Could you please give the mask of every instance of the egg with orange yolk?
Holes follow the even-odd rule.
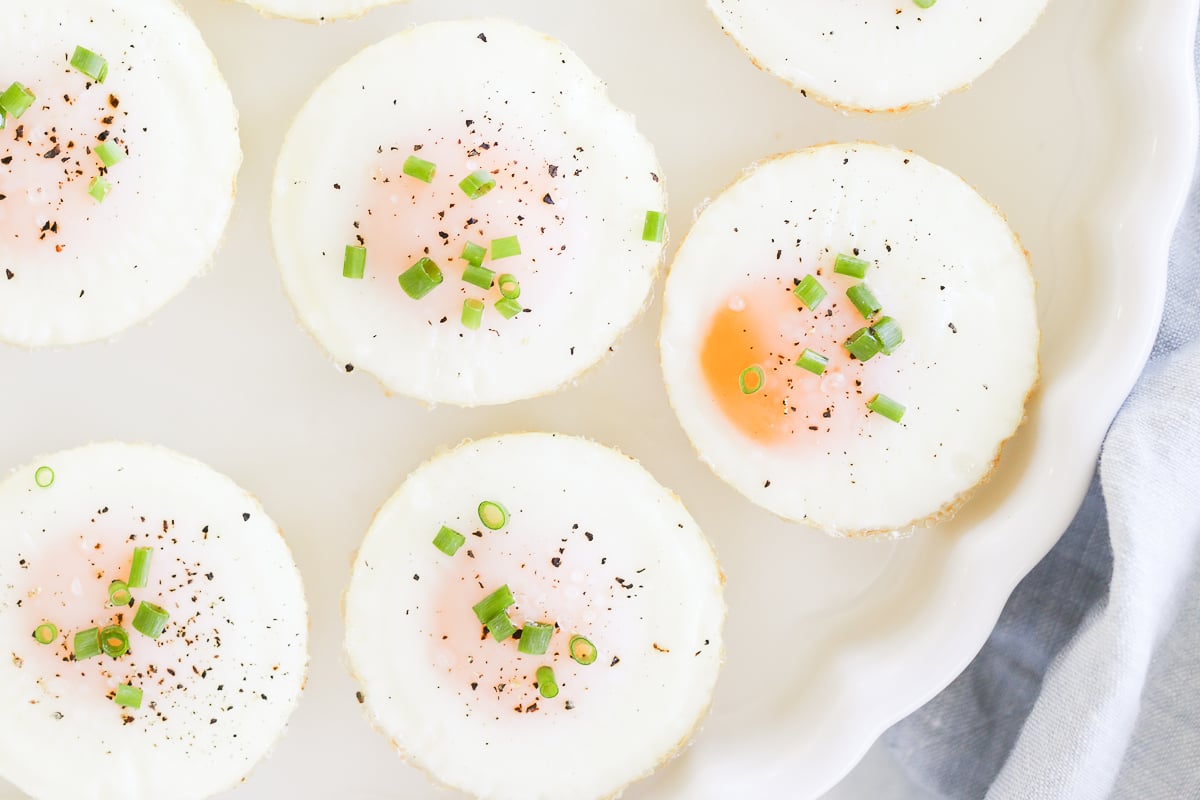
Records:
[[[307,669],[307,611],[299,574],[281,534],[256,500],[225,477],[195,461],[155,446],[107,443],[55,453],[12,471],[0,484],[0,710],[0,776],[34,798],[201,799],[237,785],[275,743],[299,699]],[[88,635],[95,650],[97,629],[105,630],[104,643],[125,645],[89,656]],[[135,550],[149,551],[143,580],[136,580]],[[156,639],[143,614],[165,616]],[[114,580],[131,585],[124,594],[110,593]]]
[[[901,111],[938,102],[942,96],[968,86],[1019,41],[1039,18],[1049,0],[941,0],[924,9],[911,0],[706,0],[722,28],[748,53],[756,65],[797,87],[809,96],[844,110],[874,112]]]
[[[1025,404],[1038,375],[1039,336],[1032,275],[1026,254],[1002,216],[959,177],[909,152],[871,144],[828,144],[758,163],[702,211],[676,256],[667,280],[660,344],[664,376],[672,406],[704,462],[748,499],[785,518],[844,535],[905,531],[951,514],[992,473],[1003,445],[1023,420]]]
[[[275,176],[271,226],[284,285],[301,320],[339,364],[367,370],[389,390],[428,402],[471,406],[503,403],[555,391],[606,356],[620,333],[641,315],[663,256],[663,236],[647,230],[647,216],[665,212],[665,195],[655,154],[627,114],[611,105],[602,84],[563,44],[512,22],[485,20],[433,23],[399,34],[363,51],[329,77],[306,103],[287,136]],[[499,279],[513,277],[507,298]]]
[[[723,580],[710,546],[680,501],[632,459],[593,442],[568,436],[529,433],[468,442],[418,468],[379,511],[358,554],[345,603],[347,653],[369,718],[411,761],[441,783],[493,800],[610,797],[651,771],[684,744],[708,707],[722,658]]]
[[[84,0],[8,0],[0,30],[0,92],[18,83],[32,95],[8,113],[0,137],[0,341],[28,347],[61,346],[108,338],[151,315],[175,295],[210,262],[231,212],[235,180],[241,159],[235,107],[212,57],[189,17],[171,0],[112,0],[100,6]]]

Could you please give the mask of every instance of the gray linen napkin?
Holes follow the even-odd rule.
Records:
[[[1197,800],[1200,796],[1200,189],[1195,181],[1172,246],[1168,292],[1163,322],[1148,367],[1110,430],[1102,452],[1098,474],[1078,514],[1061,541],[1015,590],[986,646],[966,671],[938,697],[884,734],[884,741],[914,780],[936,798],[1004,800],[1086,800],[1108,798],[1139,800]]]

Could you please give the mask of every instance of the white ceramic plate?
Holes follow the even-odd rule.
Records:
[[[500,13],[488,0],[418,0],[325,28],[261,19],[246,6],[186,0],[228,77],[240,110],[245,161],[229,237],[212,271],[152,320],[110,343],[50,354],[0,349],[0,469],[92,439],[152,440],[200,458],[256,493],[287,534],[309,590],[314,650],[308,690],[288,734],[236,798],[446,798],[400,760],[362,719],[341,656],[340,601],[353,553],[375,509],[432,452],[466,437],[540,427],[587,435],[639,457],[662,483],[677,490],[718,549],[728,576],[728,660],[710,720],[680,760],[628,793],[629,798],[798,798],[819,796],[843,776],[884,729],[950,682],[981,647],[1012,588],[1051,546],[1071,517],[1091,475],[1101,437],[1149,351],[1161,307],[1167,246],[1192,170],[1196,125],[1191,56],[1197,0],[1053,0],[1038,28],[971,89],[926,112],[900,118],[848,118],[814,104],[754,69],[696,0],[507,3],[512,17],[564,39],[610,86],[615,103],[636,113],[663,161],[676,242],[698,206],[756,158],[817,142],[862,137],[908,146],[961,174],[1005,211],[1033,255],[1044,334],[1043,384],[993,483],[951,524],[898,543],[839,541],[783,523],[749,506],[696,460],[667,405],[656,360],[657,302],[603,365],[563,394],[490,410],[434,409],[385,395],[369,377],[332,366],[297,325],[280,287],[268,245],[267,202],[274,158],[291,117],[319,79],[361,47],[415,21]]]

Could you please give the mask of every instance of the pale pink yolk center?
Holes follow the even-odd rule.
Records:
[[[491,307],[501,296],[497,284],[486,290],[461,280],[467,263],[461,256],[468,242],[488,249],[483,265],[498,276],[509,272],[519,281],[522,307],[534,309],[563,292],[575,248],[588,248],[587,227],[570,223],[578,215],[573,188],[576,177],[569,162],[559,165],[551,154],[537,152],[517,137],[507,137],[490,122],[474,121],[461,138],[430,135],[427,139],[380,147],[368,189],[357,205],[350,243],[367,247],[367,276],[378,278],[400,308],[411,308],[436,322],[444,316],[456,321],[467,296],[486,302],[485,327],[491,327],[499,319]],[[415,306],[400,286],[397,277],[424,256],[432,260],[443,273],[443,283]],[[496,182],[496,187],[479,199],[471,199],[458,184],[478,169],[484,171]],[[434,164],[437,172],[429,184],[403,173],[404,163],[412,155]],[[492,241],[516,236],[521,254],[494,260]]]
[[[47,691],[49,699],[93,705],[111,695],[119,682],[143,687],[147,704],[140,713],[161,714],[158,702],[168,693],[187,690],[186,684],[215,664],[220,653],[203,654],[193,646],[197,638],[209,641],[216,634],[212,624],[220,620],[205,603],[202,589],[212,577],[199,562],[184,557],[171,521],[118,521],[105,509],[92,520],[82,522],[78,535],[57,537],[51,546],[41,545],[36,552],[21,556],[18,566],[24,579],[16,599],[31,636],[21,648],[21,669],[30,671]],[[129,652],[116,660],[104,653],[82,661],[73,660],[75,634],[111,625],[122,626],[129,638]],[[109,602],[109,586],[113,580],[127,581],[135,547],[154,547],[148,586],[129,590],[136,603],[131,607],[113,607]],[[138,601],[148,601],[168,609],[172,619],[158,640],[148,639],[132,627]],[[51,644],[37,644],[32,637],[34,630],[45,621],[57,626],[58,638]],[[113,713],[133,713],[112,705]]]
[[[19,119],[9,116],[4,130],[0,130],[0,232],[5,250],[18,256],[16,267],[20,267],[20,255],[50,251],[61,253],[69,247],[86,247],[93,237],[86,235],[87,221],[100,216],[99,204],[88,192],[93,180],[107,172],[94,149],[104,141],[114,142],[125,152],[125,114],[114,88],[92,82],[86,76],[67,66],[62,70],[25,83],[37,98]],[[117,186],[119,167],[106,178]]]
[[[567,711],[569,701],[576,706],[588,701],[608,678],[607,667],[620,645],[607,630],[637,631],[641,624],[627,596],[638,592],[636,571],[628,576],[614,575],[615,565],[607,563],[604,535],[577,528],[565,531],[559,541],[544,552],[533,552],[517,531],[467,533],[467,543],[447,565],[447,573],[433,577],[436,582],[428,623],[430,657],[440,670],[445,670],[447,687],[463,697],[466,706],[486,715]],[[508,585],[517,602],[507,612],[517,629],[530,622],[543,622],[557,625],[545,655],[521,654],[516,638],[498,643],[478,622],[472,607],[503,585]],[[602,650],[604,663],[583,666],[570,659],[568,644],[573,634],[582,634]],[[535,684],[537,667],[551,666],[561,693],[551,701],[543,698]]]

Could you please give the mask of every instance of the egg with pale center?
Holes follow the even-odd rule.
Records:
[[[359,698],[373,722],[412,762],[442,783],[490,800],[540,800],[611,797],[661,764],[682,746],[708,708],[722,658],[723,579],[710,546],[680,501],[631,458],[592,442],[568,436],[530,433],[467,442],[418,468],[379,511],[358,554],[345,601],[346,651],[362,690]]]
[[[901,111],[938,102],[944,95],[968,86],[1019,41],[1039,18],[1048,0],[943,0],[931,3],[894,0],[707,0],[709,7],[724,30],[749,54],[755,64],[818,100],[844,110],[876,112]]]
[[[28,347],[64,346],[108,338],[152,315],[210,263],[229,219],[241,156],[236,113],[231,96],[204,41],[187,15],[171,0],[111,0],[100,5],[84,0],[7,0],[0,32],[0,109],[4,120],[0,135],[0,341]]]
[[[1037,379],[1040,335],[1028,257],[1002,215],[959,177],[907,151],[872,144],[831,144],[780,156],[756,165],[702,211],[679,251],[668,275],[660,341],[663,372],[672,406],[704,462],[747,498],[778,515],[844,536],[905,531],[949,516],[993,473],[1003,445],[1024,419],[1026,401]]]
[[[373,373],[388,390],[426,401],[471,406],[503,403],[555,391],[601,360],[646,305],[663,256],[665,195],[655,154],[628,114],[611,105],[603,85],[564,44],[509,21],[484,20],[423,24],[369,48],[340,68],[317,89],[289,130],[274,178],[272,233],[283,281],[302,322],[340,365]]]
[[[198,800],[236,786],[276,743],[300,697],[307,671],[307,611],[299,573],[280,532],[253,497],[207,466],[156,446],[107,443],[59,452],[12,471],[0,484],[0,715],[0,775],[32,797],[86,800]]]

